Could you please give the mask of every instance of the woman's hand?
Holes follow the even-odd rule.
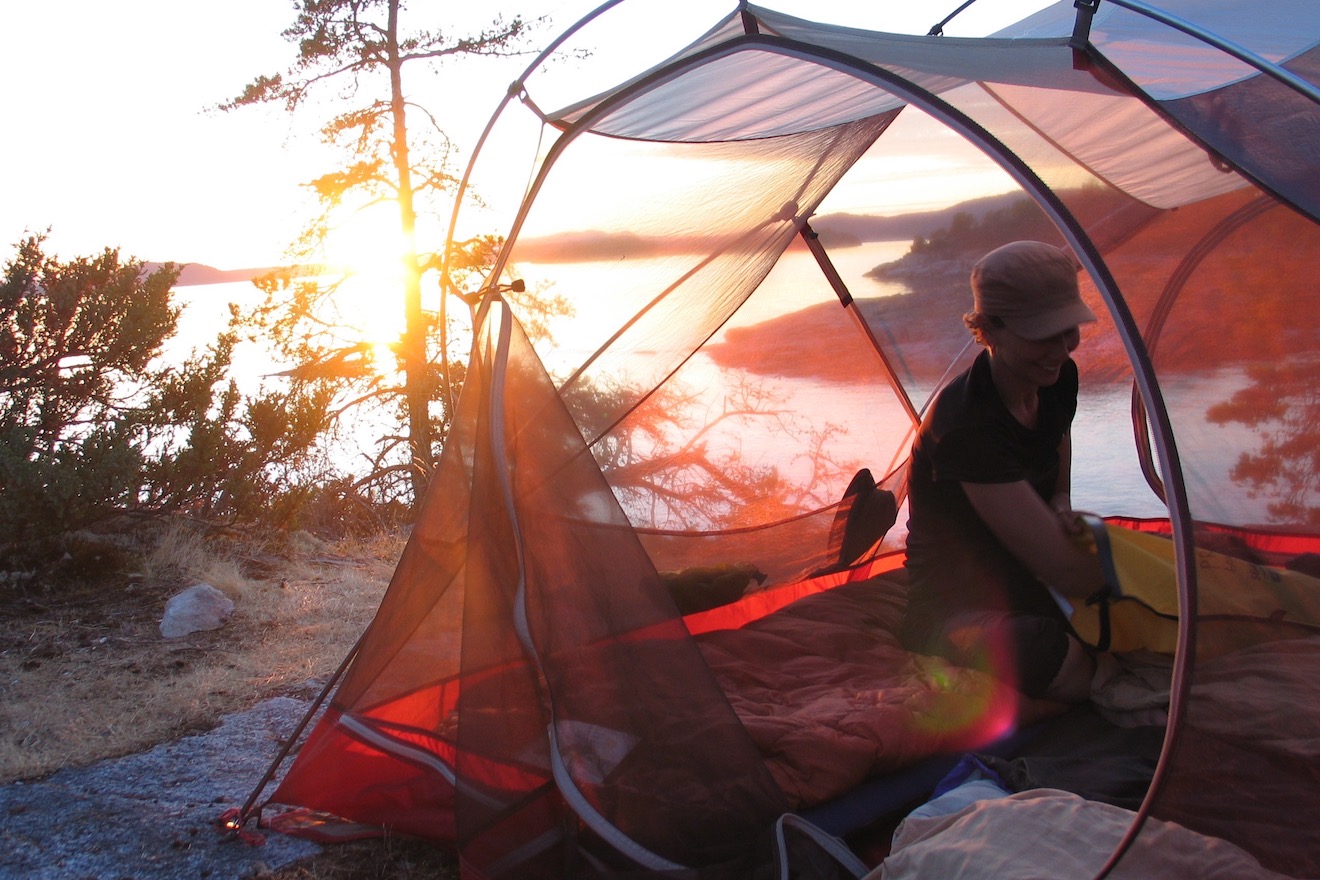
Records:
[[[1053,510],[1066,533],[1074,536],[1084,534],[1085,526],[1080,517],[1080,512],[1073,509],[1071,503],[1070,494],[1061,492],[1055,494],[1051,500],[1049,506]]]
[[[1005,547],[1027,566],[1043,582],[1069,598],[1086,598],[1105,585],[1098,559],[1085,543],[1073,538],[1083,533],[1084,526],[1065,493],[1057,493],[1048,504],[1024,481],[998,484],[961,483],[963,489],[976,512]]]

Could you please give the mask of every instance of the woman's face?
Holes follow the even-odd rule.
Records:
[[[1039,387],[1047,387],[1058,381],[1060,369],[1080,343],[1080,329],[1075,325],[1055,335],[1039,340],[1028,339],[1017,334],[1005,326],[992,328],[988,338],[991,355],[1022,380]]]

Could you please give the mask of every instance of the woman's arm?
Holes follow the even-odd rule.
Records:
[[[1027,481],[1000,484],[966,483],[961,484],[972,506],[1002,544],[1046,584],[1068,597],[1085,599],[1104,586],[1103,575],[1097,558],[1074,542],[1059,511],[1046,504]]]
[[[1058,447],[1059,463],[1059,471],[1054,492],[1049,503],[1050,508],[1055,512],[1066,533],[1071,534],[1081,534],[1083,527],[1072,507],[1070,492],[1071,470],[1071,443],[1069,434],[1065,434]]]

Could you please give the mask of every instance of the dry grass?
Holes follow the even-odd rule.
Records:
[[[243,710],[280,693],[305,691],[307,681],[329,677],[369,622],[382,596],[403,543],[397,535],[330,545],[304,533],[257,541],[212,536],[178,523],[133,536],[131,552],[124,536],[90,536],[87,544],[121,551],[92,553],[90,565],[66,582],[7,575],[0,585],[0,783],[39,777],[60,769],[139,752],[180,736],[214,727],[222,715]],[[431,845],[385,840],[331,848],[319,857],[265,877],[281,880],[345,880],[449,876],[448,860]],[[209,583],[234,600],[236,609],[224,628],[171,640],[160,637],[159,624],[165,601],[177,591],[199,581]]]

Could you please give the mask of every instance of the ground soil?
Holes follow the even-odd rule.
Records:
[[[201,528],[154,525],[146,533],[88,536],[58,564],[0,572],[0,788],[33,797],[44,788],[73,791],[74,779],[112,765],[135,766],[142,755],[181,744],[202,743],[230,721],[258,709],[297,715],[321,682],[327,681],[371,617],[382,596],[403,541],[398,534],[328,543],[309,535],[234,535]],[[393,839],[335,846],[276,868],[252,862],[242,876],[298,880],[342,880],[455,876],[450,854],[432,844]],[[158,628],[166,599],[178,590],[200,581],[211,583],[235,600],[235,611],[224,627],[175,639],[163,639]],[[153,789],[179,780],[143,778],[142,799],[151,800]],[[142,761],[143,773],[170,773],[175,763]],[[7,810],[27,811],[26,801],[10,799]],[[208,870],[211,880],[224,880],[224,869]],[[200,760],[195,749],[183,761]]]

